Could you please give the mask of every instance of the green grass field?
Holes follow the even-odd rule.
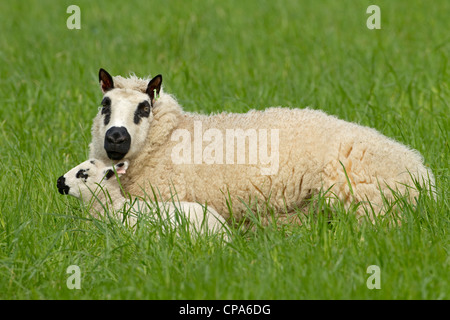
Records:
[[[350,0],[234,1],[45,1],[0,1],[0,211],[0,299],[449,299],[449,187],[450,37],[450,1],[354,1]],[[93,220],[76,199],[61,196],[56,190],[56,178],[87,158],[91,124],[102,99],[97,77],[100,66],[114,75],[134,72],[139,76],[163,74],[165,91],[174,94],[186,110],[207,113],[221,111],[244,112],[252,108],[263,109],[271,106],[310,107],[371,127],[421,152],[435,174],[438,199],[435,203],[425,191],[416,205],[401,203],[403,218],[401,226],[393,226],[394,217],[359,223],[352,214],[338,209],[331,222],[323,217],[306,217],[303,225],[289,228],[261,227],[256,220],[254,230],[232,229],[230,243],[223,245],[216,237],[201,237],[195,240],[169,232],[160,237],[153,228],[139,228],[136,232],[109,219]],[[66,7],[75,3],[81,8],[81,30],[68,30]],[[375,3],[381,8],[381,30],[368,30],[366,7]],[[66,284],[70,264],[80,266],[81,289],[70,290]],[[381,289],[368,289],[366,282],[371,274],[366,271],[371,264],[380,267]]]

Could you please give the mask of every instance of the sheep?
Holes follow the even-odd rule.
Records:
[[[213,232],[222,234],[226,241],[228,238],[228,227],[226,221],[213,208],[209,207],[206,210],[201,204],[197,203],[182,202],[152,203],[138,199],[128,199],[123,196],[120,186],[116,178],[116,172],[118,177],[122,177],[127,171],[129,164],[126,160],[118,163],[113,166],[106,166],[102,161],[95,159],[90,159],[71,169],[57,180],[57,187],[59,192],[64,195],[70,195],[80,199],[84,202],[92,204],[91,210],[94,216],[102,213],[105,209],[110,211],[114,214],[118,214],[120,219],[124,219],[120,212],[127,212],[127,221],[131,226],[135,225],[139,216],[152,219],[167,218],[170,224],[175,227],[185,220],[189,230],[199,233]],[[155,213],[158,207],[161,212],[158,218]]]
[[[91,131],[90,156],[105,161],[119,161],[126,156],[131,163],[129,173],[121,180],[125,190],[133,194],[141,194],[152,186],[157,188],[159,200],[166,200],[175,192],[181,201],[209,203],[227,220],[232,216],[238,222],[244,219],[248,210],[254,210],[262,203],[269,203],[282,221],[295,215],[299,208],[308,207],[315,195],[327,190],[332,203],[334,198],[343,202],[347,209],[354,203],[359,204],[357,215],[363,215],[365,210],[373,211],[374,215],[385,214],[384,199],[392,200],[396,192],[407,195],[412,202],[419,192],[414,184],[419,183],[429,190],[434,191],[434,177],[432,171],[424,165],[423,159],[419,152],[383,135],[374,129],[339,119],[319,110],[272,107],[262,111],[252,110],[244,114],[222,112],[218,114],[206,115],[184,111],[175,98],[162,90],[162,75],[149,79],[141,79],[133,75],[128,78],[117,76],[113,77],[103,69],[99,70],[99,80],[103,96],[102,107],[94,118]]]

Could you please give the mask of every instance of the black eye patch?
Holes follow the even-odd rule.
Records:
[[[104,124],[105,126],[109,123],[111,114],[111,101],[109,97],[105,97],[102,101],[101,105],[102,105],[101,115],[105,115],[104,120]]]
[[[86,170],[87,171],[90,169],[84,170],[86,169],[83,169],[79,170],[76,174],[76,178],[78,179],[80,178],[86,180],[89,176],[90,175],[86,174]]]
[[[141,119],[141,118],[146,117],[148,118],[150,114],[151,107],[149,102],[148,101],[144,101],[140,103],[139,103],[135,112],[134,117],[134,123],[138,125]]]

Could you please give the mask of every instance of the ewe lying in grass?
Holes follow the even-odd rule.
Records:
[[[128,220],[129,225],[135,225],[139,217],[154,219],[156,222],[158,219],[167,220],[173,226],[178,226],[185,223],[192,232],[199,233],[213,232],[222,233],[227,237],[227,225],[225,220],[213,208],[205,208],[201,204],[192,202],[174,202],[156,203],[144,201],[141,199],[128,199],[123,195],[119,180],[115,176],[120,177],[126,173],[129,164],[127,160],[112,166],[107,166],[100,160],[92,159],[84,162],[69,171],[58,179],[57,184],[58,189],[61,194],[67,194],[83,200],[83,202],[91,205],[91,211],[94,216],[101,214],[107,211],[114,214],[118,214],[119,218]]]
[[[131,162],[129,173],[122,179],[124,190],[135,195],[143,195],[149,186],[155,187],[160,191],[156,195],[160,201],[168,201],[175,191],[181,201],[208,203],[227,219],[232,215],[236,222],[244,219],[249,210],[255,210],[261,202],[269,202],[274,209],[279,221],[297,213],[298,209],[309,205],[315,194],[327,190],[348,208],[354,203],[359,204],[358,214],[364,214],[366,209],[377,214],[384,214],[384,199],[395,200],[394,193],[406,194],[413,203],[419,194],[415,187],[415,180],[426,188],[434,191],[434,175],[425,165],[422,157],[418,152],[387,137],[373,129],[341,120],[317,110],[305,109],[272,108],[262,111],[252,110],[244,114],[225,113],[204,115],[184,111],[173,96],[163,91],[161,74],[151,79],[113,77],[101,68],[99,75],[103,96],[102,107],[93,121],[90,157],[106,161],[118,162],[125,158]]]

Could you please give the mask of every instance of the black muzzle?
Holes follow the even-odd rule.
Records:
[[[108,157],[112,160],[119,160],[123,159],[130,149],[131,143],[131,137],[125,127],[112,127],[105,133],[104,147]]]
[[[65,184],[65,178],[66,177],[62,176],[58,178],[57,183],[57,187],[60,194],[67,195],[69,193],[70,187]]]

